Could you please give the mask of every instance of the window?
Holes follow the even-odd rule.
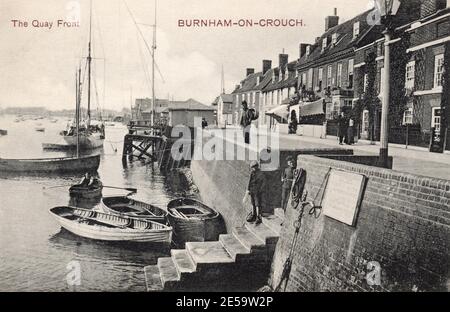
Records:
[[[336,45],[338,37],[338,34],[336,33],[332,35],[332,45]]]
[[[434,88],[437,88],[442,86],[442,80],[444,68],[444,55],[442,54],[440,54],[435,56],[435,62],[434,81]]]
[[[328,66],[327,75],[327,86],[331,86],[332,84],[332,66],[330,66],[332,65]]]
[[[319,68],[318,75],[318,77],[319,89],[322,90],[323,73],[323,68]]]
[[[413,108],[409,108],[405,110],[403,117],[403,124],[405,125],[414,123],[413,122]]]
[[[348,79],[349,83],[348,87],[351,88],[353,88],[353,84],[354,70],[354,59],[350,59],[348,63]]]
[[[441,108],[439,107],[434,107],[436,108],[432,108],[432,114],[431,127],[436,129],[434,130],[438,132],[440,131],[441,121]]]
[[[405,88],[408,89],[412,89],[414,88],[415,78],[415,61],[412,61],[408,63],[406,67],[406,71]]]
[[[356,22],[355,24],[354,22],[353,29],[353,39],[357,38],[359,36],[360,32],[360,22]]]
[[[322,42],[322,52],[326,49],[327,45],[327,38],[325,37]]]
[[[337,72],[337,86],[340,87],[341,87],[342,73],[342,63],[338,63]]]
[[[311,90],[313,87],[313,69],[311,69],[313,68],[309,69],[308,74],[308,86]]]
[[[364,74],[363,91],[365,92],[367,91],[368,79],[368,74],[366,74],[368,73]]]

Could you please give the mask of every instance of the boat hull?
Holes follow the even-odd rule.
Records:
[[[57,142],[47,143],[42,144],[43,149],[50,150],[73,150],[77,148],[77,140],[76,136],[62,136],[61,140]],[[90,150],[99,148],[103,147],[104,139],[99,135],[94,135],[84,136],[80,135],[79,146],[81,150]]]
[[[75,185],[71,187],[70,186],[69,193],[71,197],[80,198],[91,199],[98,198],[102,196],[102,193],[103,185],[94,188],[84,187],[79,185]]]
[[[174,241],[183,245],[187,242],[217,241],[219,239],[219,235],[226,233],[226,231],[223,220],[218,212],[198,201],[191,199],[181,198],[183,199],[175,199],[168,203],[168,216],[169,224],[174,228]],[[173,208],[178,208],[186,205],[198,207],[212,212],[209,216],[202,218],[181,218],[170,211]]]
[[[163,209],[156,206],[132,199],[125,196],[113,196],[102,198],[100,209],[104,212],[121,216],[126,216],[140,219],[149,220],[165,224],[167,223],[167,212]],[[145,212],[150,210],[151,214]]]
[[[59,173],[82,172],[96,172],[100,163],[100,155],[96,155],[94,156],[90,156],[75,158],[55,158],[33,159],[0,159],[0,172],[15,173]]]
[[[57,214],[54,209],[62,208],[64,207],[57,207],[50,210],[51,214],[64,229],[76,235],[86,238],[96,240],[116,242],[126,241],[128,242],[151,243],[159,243],[170,244],[172,237],[172,228],[165,226],[164,228],[153,230],[138,230],[136,229],[108,227],[96,225],[90,225],[67,219],[66,217]]]

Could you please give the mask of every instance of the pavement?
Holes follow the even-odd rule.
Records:
[[[425,176],[450,180],[450,153],[448,152],[441,154],[429,152],[426,148],[411,146],[407,148],[403,145],[395,144],[389,144],[389,156],[393,156],[393,170]],[[322,148],[339,147],[353,150],[355,155],[379,155],[380,144],[377,141],[374,145],[370,141],[360,140],[353,145],[339,145],[337,137],[329,136],[324,139],[319,138],[284,134],[279,134],[279,148],[288,150],[302,148]],[[229,128],[226,132],[232,131],[242,133],[240,129],[234,128]],[[267,136],[267,130],[263,130],[259,135]]]

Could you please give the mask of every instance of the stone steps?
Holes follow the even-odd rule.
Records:
[[[187,242],[184,249],[171,249],[171,256],[159,258],[156,265],[148,266],[144,269],[148,291],[179,290],[191,290],[197,287],[206,287],[210,285],[210,289],[219,290],[216,283],[229,284],[241,280],[245,283],[251,280],[255,270],[262,272],[269,269],[271,258],[281,230],[282,219],[276,215],[264,216],[262,224],[247,223],[241,227],[233,228],[232,233],[219,235],[219,241],[209,242]]]

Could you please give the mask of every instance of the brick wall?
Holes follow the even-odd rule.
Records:
[[[298,166],[306,170],[308,175],[306,189],[309,193],[308,199],[312,199],[318,193],[329,168],[340,169],[365,175],[368,179],[363,200],[360,208],[355,228],[323,215],[315,218],[307,213],[303,217],[296,247],[293,252],[293,261],[286,289],[290,291],[449,291],[450,235],[450,181],[429,178],[361,165],[310,156],[298,156]],[[284,262],[288,255],[295,232],[293,222],[298,216],[298,211],[289,207],[273,261],[270,284],[275,287],[279,282]],[[366,279],[367,274],[374,270],[367,266],[372,261],[379,262],[381,270],[381,285],[370,286]]]

